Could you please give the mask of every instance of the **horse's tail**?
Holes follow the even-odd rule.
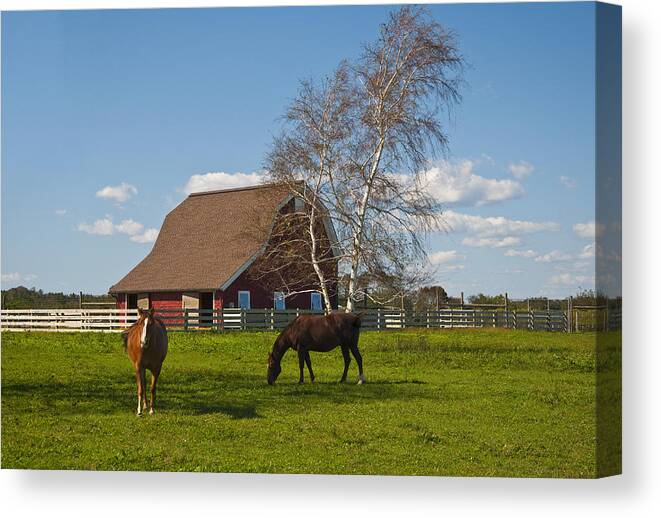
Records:
[[[365,313],[365,311],[362,311],[354,314],[356,318],[355,319],[353,323],[353,326],[359,328],[361,327],[362,322],[362,318]]]

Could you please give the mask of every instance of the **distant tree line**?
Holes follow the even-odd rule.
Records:
[[[80,294],[76,293],[46,292],[40,289],[32,288],[29,289],[23,286],[1,291],[2,305],[2,309],[74,309],[80,307]],[[101,295],[83,294],[81,299],[85,302],[95,302],[114,303],[114,299],[108,295]]]
[[[364,298],[355,304],[355,310],[380,307],[401,308],[411,311],[431,311],[450,305],[455,306],[461,303],[460,297],[450,297],[441,285],[424,286],[416,290],[405,291],[371,284],[371,291],[366,289]],[[46,292],[39,289],[20,286],[2,291],[2,309],[73,309],[80,307],[80,295],[76,293]],[[621,298],[609,298],[592,290],[583,290],[573,296],[573,306],[584,306],[605,305],[607,301],[610,308],[621,307]],[[566,299],[551,299],[541,298],[531,298],[522,300],[508,300],[510,309],[522,310],[527,309],[529,303],[531,309],[546,309],[547,305],[552,309],[566,308]],[[505,305],[504,294],[490,295],[480,293],[466,297],[465,304]],[[107,303],[114,304],[114,299],[108,295],[82,294],[83,302]],[[343,308],[346,303],[346,289],[339,285],[339,303]]]

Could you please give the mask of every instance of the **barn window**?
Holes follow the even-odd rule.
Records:
[[[274,293],[274,309],[277,310],[284,310],[285,308],[285,300],[284,293],[282,292],[277,291],[275,292]]]
[[[321,293],[317,292],[312,292],[311,295],[311,310],[316,311],[320,311],[322,310],[322,306]]]
[[[127,297],[127,309],[137,309],[138,305],[138,299],[137,294],[128,294]]]
[[[238,294],[238,306],[243,309],[249,309],[251,308],[250,301],[250,291],[245,290],[247,291],[239,291]]]

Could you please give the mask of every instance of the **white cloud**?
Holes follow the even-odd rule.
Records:
[[[115,226],[115,230],[119,233],[126,234],[130,236],[134,236],[140,233],[145,226],[131,219],[126,219],[128,220],[124,220],[119,224]]]
[[[263,183],[264,176],[262,172],[248,173],[240,173],[211,172],[204,174],[196,174],[191,176],[183,189],[186,195],[195,192],[201,192],[215,190],[219,190],[257,185]]]
[[[555,275],[549,279],[550,284],[554,285],[571,286],[581,287],[588,288],[593,287],[595,279],[594,276],[580,275],[574,275],[567,273]]]
[[[493,217],[485,217],[460,213],[450,210],[442,214],[440,224],[449,231],[454,232],[462,232],[476,235],[480,237],[500,237],[513,236],[548,231],[556,231],[560,229],[560,224],[553,222],[536,222],[521,220],[513,220],[505,218],[501,216]]]
[[[506,251],[504,255],[510,257],[534,258],[538,256],[538,253],[532,250],[515,250],[511,249]]]
[[[419,175],[421,182],[429,194],[435,198],[439,203],[468,206],[477,206],[504,201],[522,196],[525,192],[523,187],[519,182],[508,179],[501,180],[487,178],[477,175],[473,171],[478,162],[473,160],[463,160],[456,162],[444,161]]]
[[[428,257],[429,261],[435,268],[435,272],[438,274],[444,274],[459,271],[464,269],[466,265],[458,263],[466,258],[455,250],[448,250],[446,251],[439,251],[431,253]]]
[[[596,223],[594,221],[590,221],[585,223],[578,223],[573,226],[573,230],[579,237],[593,239],[597,236],[603,235],[604,230],[604,225]]]
[[[20,281],[21,277],[21,273],[14,272],[12,273],[2,274],[1,277],[1,281],[4,282],[16,282]]]
[[[500,248],[510,246],[515,246],[520,244],[521,240],[519,237],[507,236],[503,238],[487,237],[467,237],[462,240],[463,245],[475,247],[483,247]]]
[[[577,185],[577,181],[574,179],[570,177],[566,176],[560,176],[560,181],[563,185],[569,189],[575,189]]]
[[[97,220],[91,224],[83,223],[79,224],[77,228],[80,231],[95,235],[112,235],[115,231],[115,227],[110,216],[105,216],[107,217]]]
[[[566,263],[553,266],[555,270],[565,273],[570,272],[584,272],[587,270],[591,270],[594,266],[594,264],[588,261],[583,260],[573,261],[570,265]]]
[[[154,228],[147,228],[143,233],[131,236],[130,240],[139,243],[150,243],[154,242],[158,236],[158,229]]]
[[[561,266],[556,266],[557,270],[565,271],[569,268],[576,270],[583,270],[591,264],[584,259],[592,259],[595,255],[596,248],[594,243],[582,247],[582,251],[575,255],[557,250],[553,250],[545,254],[541,254],[532,250],[520,250],[510,249],[505,252],[505,256],[512,257],[520,257],[532,259],[536,262],[547,263],[563,262],[572,260],[576,260],[571,267],[565,264]]]
[[[56,215],[61,216],[67,214],[67,210],[65,209],[58,209],[54,211]]]
[[[107,186],[96,192],[96,197],[113,200],[117,203],[123,203],[139,192],[136,187],[130,184],[123,182],[117,186]]]
[[[16,272],[1,274],[0,278],[2,283],[8,284],[12,284],[16,285],[25,282],[29,282],[35,280],[38,275],[30,273],[28,274],[23,274]]]
[[[448,251],[439,251],[429,254],[428,258],[430,263],[436,265],[449,263],[458,261],[466,258],[455,250],[450,250]]]
[[[114,224],[111,216],[105,216],[107,217],[97,220],[93,224],[82,223],[77,226],[78,230],[93,235],[107,235],[122,234],[130,236],[131,241],[139,243],[147,243],[154,242],[158,234],[158,229],[150,228],[143,231],[144,225],[131,219],[122,220],[119,224]]]
[[[539,255],[533,259],[537,262],[541,262],[548,263],[553,262],[566,261],[572,259],[572,255],[556,250],[552,250],[552,251],[543,255]]]
[[[580,258],[586,259],[591,258],[595,256],[595,242],[584,246],[582,251],[579,255]]]
[[[508,167],[510,173],[518,180],[522,180],[529,176],[534,170],[534,166],[526,161],[521,161],[517,163],[510,163]]]

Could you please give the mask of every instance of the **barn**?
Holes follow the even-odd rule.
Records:
[[[253,269],[256,261],[268,247],[274,222],[278,215],[300,210],[303,199],[295,197],[285,185],[265,184],[257,186],[191,194],[166,216],[151,252],[123,278],[109,289],[119,309],[148,308],[171,310],[182,309],[204,310],[230,308],[260,309],[264,308],[287,309],[323,309],[321,293],[314,291],[295,294],[285,298],[284,293],[267,287],[277,285],[255,275]],[[332,223],[328,220],[320,227],[329,239],[335,239]],[[332,284],[329,291],[334,294],[333,305],[337,307],[336,287]],[[330,261],[332,277],[337,271],[337,261]]]

